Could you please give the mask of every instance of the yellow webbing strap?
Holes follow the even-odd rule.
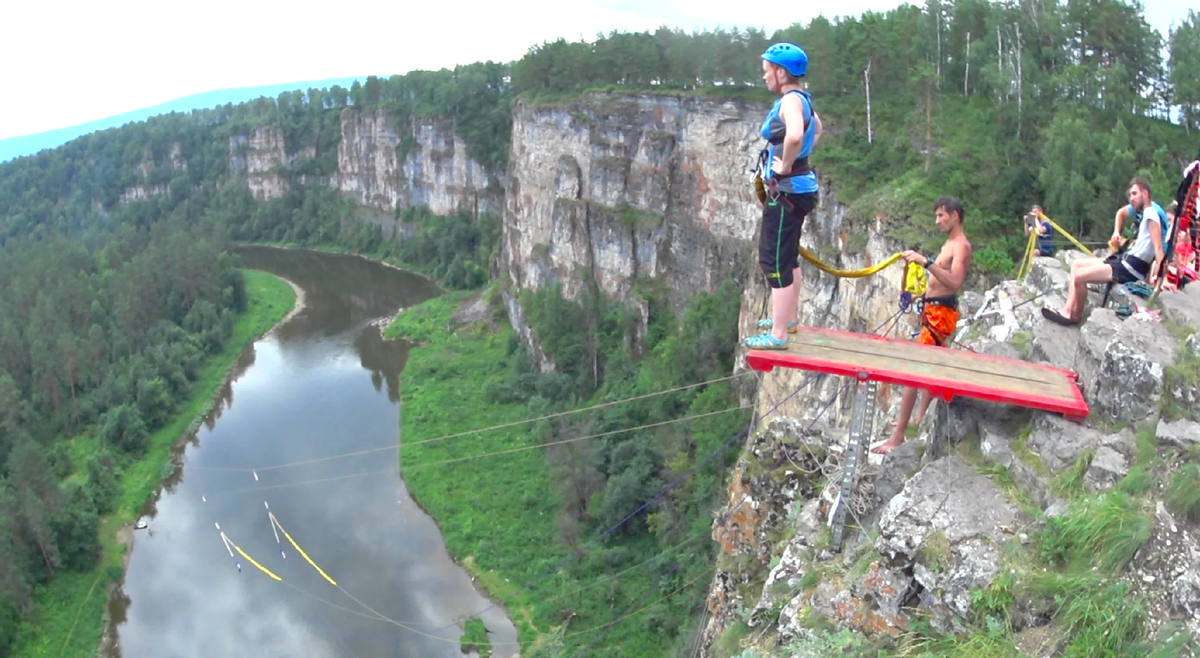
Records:
[[[912,263],[906,263],[905,269],[903,290],[910,293],[915,296],[920,296],[925,293],[927,285],[927,277],[925,268]]]
[[[803,247],[799,247],[800,254],[807,260],[819,269],[834,276],[845,278],[860,278],[874,274],[900,260],[902,254],[898,252],[894,254],[887,259],[875,265],[865,268],[854,270],[839,270],[831,267],[822,262],[813,254]]]
[[[1017,280],[1021,281],[1031,268],[1032,257],[1037,236],[1036,231],[1031,231],[1027,241],[1027,245],[1020,263],[1017,275]]]
[[[1069,233],[1049,218],[1039,211],[1037,215],[1040,219],[1046,221],[1055,229],[1065,237],[1076,247],[1084,253],[1091,256],[1093,252],[1083,245],[1078,241]]]

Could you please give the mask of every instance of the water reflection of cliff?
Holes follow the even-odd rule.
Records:
[[[369,326],[354,339],[354,346],[359,355],[362,367],[370,371],[372,381],[377,391],[381,390],[382,383],[386,382],[388,399],[393,402],[399,402],[399,375],[406,363],[409,351],[407,344],[396,341],[384,341],[381,336],[381,332]]]
[[[235,249],[246,267],[264,270],[289,279],[304,290],[304,309],[274,332],[281,350],[294,353],[319,349],[312,337],[333,337],[351,332],[350,340],[360,359],[361,366],[369,371],[376,390],[386,387],[389,400],[399,403],[399,374],[407,361],[408,345],[403,341],[383,341],[379,329],[369,324],[439,294],[437,286],[426,278],[355,256],[303,250],[286,250],[268,247],[248,246]]]

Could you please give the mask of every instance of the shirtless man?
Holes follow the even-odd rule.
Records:
[[[905,261],[926,267],[929,274],[921,322],[923,328],[917,340],[921,344],[945,347],[946,340],[954,333],[958,322],[957,295],[964,282],[972,257],[972,247],[962,228],[963,208],[959,200],[953,197],[941,197],[934,204],[936,226],[948,237],[935,259],[913,251],[904,251],[903,256]],[[897,422],[891,437],[884,443],[872,449],[873,453],[884,454],[903,443],[918,391],[910,387],[905,389]],[[932,399],[928,391],[923,391],[921,404],[916,421],[921,422]]]

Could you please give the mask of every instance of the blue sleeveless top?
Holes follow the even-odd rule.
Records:
[[[769,142],[767,156],[768,158],[763,176],[765,181],[777,176],[770,167],[776,155],[782,155],[783,140],[786,133],[786,126],[780,115],[782,97],[776,100],[761,126],[761,136]],[[800,94],[802,102],[805,131],[797,159],[811,155],[815,136],[815,124],[812,120],[813,113],[809,93],[797,90],[787,92]],[[819,189],[814,171],[804,175],[786,177],[777,179],[777,189],[782,192],[797,194],[815,192]]]

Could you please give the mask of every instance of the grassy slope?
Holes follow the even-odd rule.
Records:
[[[556,545],[553,522],[558,504],[540,451],[530,450],[500,457],[427,467],[420,464],[527,445],[526,427],[518,427],[402,448],[401,463],[404,478],[417,501],[437,519],[452,555],[466,566],[493,596],[500,599],[519,628],[523,643],[531,640],[532,599],[519,593],[520,583],[549,568],[546,547]],[[504,364],[509,327],[493,333],[460,330],[457,335],[444,332],[451,312],[471,293],[451,293],[428,301],[402,314],[385,332],[386,338],[403,337],[421,342],[411,353],[402,375],[401,437],[405,443],[522,419],[527,411],[523,405],[496,405],[483,402],[487,380],[506,375]]]
[[[120,527],[133,521],[144,504],[153,497],[161,481],[170,471],[171,447],[185,432],[196,429],[241,351],[286,315],[295,303],[295,294],[288,282],[264,272],[245,270],[250,309],[235,322],[232,336],[221,353],[208,359],[201,369],[190,400],[177,411],[174,421],[151,435],[146,458],[125,468],[120,475],[121,490],[113,513],[101,519],[100,536],[103,554],[95,569],[83,573],[61,572],[49,583],[38,590],[35,601],[42,614],[28,620],[20,626],[13,656],[17,658],[93,656],[103,629],[101,621],[107,601],[106,586],[122,577],[125,546],[118,541],[117,532]],[[82,435],[71,440],[71,453],[76,465],[84,465],[96,441],[91,435]]]
[[[530,424],[414,446],[421,440],[528,418],[529,410],[525,404],[493,404],[483,397],[488,380],[507,377],[506,348],[512,330],[505,322],[495,331],[464,327],[447,334],[448,321],[458,304],[473,293],[455,292],[430,300],[401,314],[385,333],[388,338],[405,337],[418,341],[402,373],[402,441],[410,445],[400,453],[403,476],[416,500],[438,520],[450,554],[472,573],[519,627],[523,655],[534,655],[538,637],[565,623],[566,646],[618,646],[620,655],[667,656],[675,639],[664,629],[683,631],[686,604],[706,588],[710,564],[692,552],[682,570],[665,584],[657,582],[665,569],[631,568],[662,549],[648,534],[618,542],[599,542],[528,592],[522,587],[557,567],[571,552],[558,538],[559,495],[542,450],[537,449],[450,464],[432,464],[444,460],[531,445]],[[580,529],[580,547],[597,535],[597,528]],[[713,390],[712,396],[728,396],[728,389]],[[630,573],[614,580],[609,577],[627,568]],[[723,427],[712,435],[728,438]],[[699,548],[694,541],[680,553]],[[633,612],[639,613],[614,624],[620,617]],[[697,451],[711,450],[706,441]],[[707,517],[700,533],[707,534]],[[575,594],[581,587],[598,586]],[[670,606],[652,605],[661,600]]]

